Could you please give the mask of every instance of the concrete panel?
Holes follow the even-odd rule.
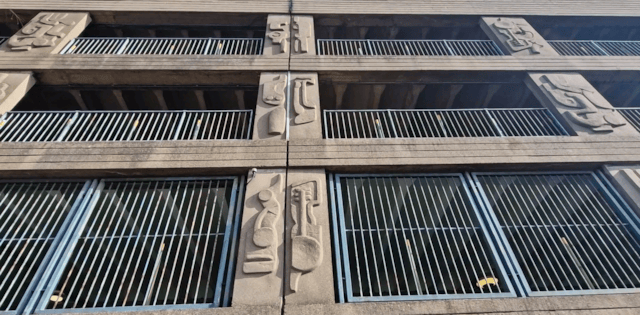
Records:
[[[318,77],[317,73],[292,73],[290,79],[290,85],[291,97],[289,115],[290,126],[289,129],[289,139],[308,139],[313,138],[318,139],[322,139],[322,120],[321,115]]]
[[[638,215],[640,215],[640,165],[620,166],[609,166],[605,166],[605,171],[613,181],[614,185],[618,188],[618,190],[625,198]]]
[[[315,34],[314,21],[312,16],[304,16],[294,15],[292,18],[292,38],[293,46],[291,54],[294,55],[316,55],[316,45]]]
[[[559,55],[545,40],[525,19],[519,18],[493,17],[482,17],[480,21],[480,25],[489,38],[495,42],[505,54],[520,56],[541,55]]]
[[[285,305],[331,304],[335,302],[332,257],[326,175],[324,169],[313,169],[295,170],[289,169],[287,179],[287,191],[288,201],[286,207],[286,233],[285,294]]]
[[[582,75],[575,73],[529,73],[525,82],[539,101],[560,119],[564,125],[570,127],[576,134],[581,136],[604,135],[638,135],[638,132]]]
[[[53,1],[45,0],[3,0],[3,8],[18,10],[55,10],[78,11],[123,11],[156,12],[160,11],[195,12],[232,12],[243,13],[247,12],[258,13],[289,13],[290,0],[245,0],[241,1],[235,0],[104,0],[94,1],[60,0]]]
[[[31,73],[13,73],[5,72],[0,74],[0,115],[12,110],[26,94],[35,83],[35,79]]]
[[[287,117],[287,106],[288,76],[285,71],[280,73],[262,73],[260,76],[260,84],[254,120],[253,135],[253,139],[261,139],[282,140],[286,139]]]
[[[290,53],[291,15],[269,15],[267,21],[267,27],[265,35],[264,50],[264,55],[269,56],[276,56],[282,58],[289,58]]]
[[[282,303],[284,260],[284,216],[286,169],[250,170],[246,190],[235,280],[233,298],[232,302],[233,306],[253,305],[266,305],[281,307]]]
[[[53,12],[42,12],[37,15],[16,34],[9,38],[0,48],[0,53],[23,54],[33,54],[37,55],[50,54],[58,54],[64,47],[68,43],[82,32],[91,21],[89,13]]]

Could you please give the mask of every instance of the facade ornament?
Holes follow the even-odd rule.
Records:
[[[541,48],[545,46],[536,42],[536,33],[526,29],[530,27],[528,24],[519,24],[514,21],[515,20],[499,18],[492,26],[501,34],[507,37],[506,44],[514,53],[528,49],[533,54],[541,54]]]
[[[9,75],[5,73],[0,73],[0,100],[2,100],[6,97],[7,91],[8,90],[10,86],[7,83],[3,82]]]
[[[290,276],[290,289],[295,293],[298,289],[298,284],[302,274],[311,272],[320,266],[323,260],[322,227],[318,223],[314,214],[314,207],[319,207],[322,203],[322,199],[318,181],[314,180],[301,184],[292,187],[292,202],[291,213],[294,223],[291,232],[292,268]]]
[[[572,122],[589,129],[597,133],[609,133],[613,132],[615,128],[628,124],[618,116],[616,110],[608,103],[597,98],[598,92],[587,82],[579,82],[575,80],[571,80],[567,76],[554,74],[548,74],[541,77],[543,87],[558,104],[569,108],[573,111],[568,111],[564,114]]]
[[[287,75],[278,75],[274,80],[266,82],[263,86],[263,94],[262,99],[264,103],[273,106],[277,107],[269,113],[268,124],[268,133],[271,135],[280,135],[284,133],[286,128],[286,111],[285,107],[286,95]]]
[[[272,41],[275,45],[276,44],[280,46],[280,53],[287,53],[287,37],[288,32],[287,29],[289,24],[286,22],[270,22],[269,25],[269,31],[267,35]]]
[[[247,236],[247,243],[251,242],[258,249],[250,252],[246,251],[246,258],[243,267],[243,272],[247,274],[256,273],[270,273],[277,270],[277,230],[276,225],[281,215],[282,211],[281,206],[277,199],[277,195],[283,188],[283,183],[282,174],[276,175],[276,183],[267,189],[263,190],[258,193],[258,199],[264,208],[258,215],[255,220],[253,230],[247,233],[252,233],[253,237]],[[248,246],[245,248],[251,248],[254,246]]]
[[[309,42],[312,37],[312,27],[311,22],[307,19],[302,19],[296,15],[293,19],[293,23],[294,37],[293,51],[300,54],[309,52]]]
[[[293,105],[296,116],[294,120],[295,124],[304,124],[312,122],[317,119],[317,115],[316,111],[317,105],[309,95],[309,86],[312,86],[316,84],[314,78],[306,78],[296,78],[294,81],[294,86]]]
[[[12,51],[28,51],[33,48],[44,47],[52,47],[57,44],[57,41],[65,36],[68,32],[67,28],[74,26],[77,22],[67,13],[45,13],[39,18],[35,18],[22,28],[18,33],[9,39],[8,45]]]

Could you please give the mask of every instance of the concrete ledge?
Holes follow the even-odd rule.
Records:
[[[2,9],[25,10],[52,10],[75,11],[167,11],[194,12],[244,12],[267,13],[289,13],[289,0],[244,0],[240,1],[236,0],[106,0],[94,1],[60,0],[53,1],[41,0],[3,0]]]
[[[225,140],[227,141],[169,141],[147,142],[102,142],[18,143],[0,143],[0,177],[15,177],[50,176],[77,177],[106,175],[113,176],[135,176],[212,175],[244,172],[255,167],[259,168],[286,167],[287,146],[285,141]]]
[[[396,171],[401,169],[426,170],[453,169],[459,170],[524,169],[530,168],[535,169],[561,167],[571,162],[574,166],[595,167],[605,163],[632,164],[640,161],[640,137],[587,136],[581,137],[476,138],[415,139],[291,140],[289,146],[289,166],[294,167],[322,167],[333,171]]]
[[[145,311],[138,311],[111,313],[107,312],[67,313],[58,313],[61,315],[111,315],[115,314],[138,315],[242,315],[246,314],[265,315],[281,315],[281,308],[276,306],[270,306],[266,305],[264,306],[237,306],[222,308],[196,309],[186,310],[179,310],[181,309],[171,310]]]
[[[640,294],[616,294],[610,295],[576,296],[496,299],[456,300],[425,301],[419,302],[381,302],[334,304],[298,306],[285,305],[285,314],[298,314],[302,315],[329,314],[341,315],[360,314],[427,314],[431,315],[458,314],[495,314],[565,315],[583,315],[610,315],[618,314],[625,315],[638,314],[640,310]]]

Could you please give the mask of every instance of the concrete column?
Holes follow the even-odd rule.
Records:
[[[255,112],[253,132],[253,139],[263,139],[282,140],[286,139],[287,117],[287,92],[288,76],[285,71],[280,73],[262,73],[260,77],[260,85],[258,95],[258,100]]]
[[[485,32],[501,49],[506,54],[519,56],[538,55],[559,55],[545,40],[525,19],[521,18],[489,17],[482,17],[480,21],[480,26]]]
[[[311,138],[318,139],[322,139],[322,121],[320,105],[319,86],[318,77],[317,73],[292,73],[290,79],[289,87],[291,100],[290,102],[289,129],[289,139],[307,139]]]
[[[640,215],[640,165],[634,165],[630,166],[605,166],[605,171],[612,181],[614,185],[638,215]]]
[[[276,56],[284,58],[288,58],[290,54],[290,41],[291,25],[290,27],[291,17],[288,15],[269,15],[267,19],[267,28],[265,37],[264,50],[263,54],[267,56]]]
[[[296,170],[288,169],[287,181],[286,230],[285,292],[285,305],[323,304],[334,304],[335,300],[330,229],[330,223],[327,192],[326,174],[324,169],[314,169]]]
[[[12,110],[26,94],[35,83],[35,79],[31,73],[22,73],[0,72],[0,115]]]
[[[74,38],[78,36],[84,30],[91,20],[89,13],[44,12],[42,12],[37,15],[27,24],[4,44],[0,48],[0,52],[11,53],[19,52],[33,54],[57,54]]]
[[[528,73],[525,82],[537,99],[555,115],[572,135],[586,136],[611,134],[616,135],[639,135],[636,130],[582,75],[575,73]]]
[[[282,303],[284,262],[284,224],[286,172],[284,169],[261,170],[254,170],[249,173],[246,189],[237,263],[232,302],[233,306],[262,305],[281,307]]]
[[[315,35],[314,26],[314,21],[312,16],[306,16],[294,15],[292,18],[293,22],[292,23],[293,44],[292,55],[316,55]]]

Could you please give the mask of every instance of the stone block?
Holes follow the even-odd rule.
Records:
[[[335,304],[331,242],[330,233],[331,235],[327,192],[326,177],[324,169],[318,169],[312,170],[288,170],[287,191],[288,201],[286,207],[286,234],[285,291],[285,305]]]
[[[505,54],[521,56],[536,55],[543,55],[558,56],[558,54],[545,40],[525,19],[521,18],[489,17],[482,17],[480,21],[480,26],[490,38],[498,45]]]
[[[614,135],[618,136],[633,135],[639,135],[636,130],[582,75],[575,73],[529,73],[525,82],[539,101],[546,107],[551,110],[562,123],[577,135],[581,136],[602,135]]]
[[[9,53],[42,54],[58,54],[71,40],[80,35],[91,21],[89,13],[51,12],[42,12],[37,15],[19,31],[0,47],[0,52]]]
[[[282,292],[284,263],[284,215],[286,170],[282,169],[260,170],[255,169],[250,172],[246,189],[244,208],[240,235],[238,256],[232,303],[233,306],[261,305],[282,306]]]
[[[12,110],[26,94],[35,83],[35,79],[31,73],[14,73],[6,72],[4,73],[0,73],[0,115]]]

